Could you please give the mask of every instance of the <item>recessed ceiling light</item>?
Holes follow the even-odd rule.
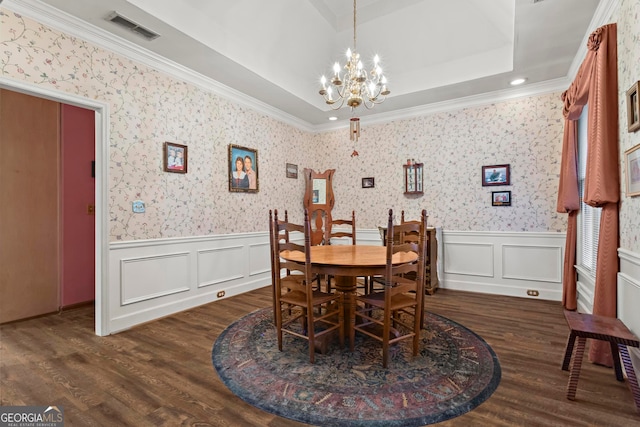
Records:
[[[510,84],[514,86],[522,84],[526,81],[526,78],[518,78],[511,81]]]
[[[332,116],[328,118],[330,121],[336,121],[338,118],[336,116]]]

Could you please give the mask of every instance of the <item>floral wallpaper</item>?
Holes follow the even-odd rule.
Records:
[[[336,168],[336,216],[344,216],[355,208],[359,227],[370,228],[387,223],[389,208],[393,208],[399,218],[401,210],[405,210],[407,217],[417,218],[423,208],[429,215],[428,223],[449,230],[516,231],[566,231],[566,217],[555,212],[563,127],[560,94],[555,93],[460,110],[440,113],[385,124],[369,125],[364,117],[361,121],[361,137],[355,145],[348,140],[348,131],[342,130],[316,136],[318,146],[325,146],[332,155],[324,158],[323,168]],[[424,164],[424,196],[404,196],[404,165],[409,158]],[[510,164],[511,185],[482,187],[481,176],[482,165]],[[491,191],[511,191],[512,207],[492,207]],[[375,188],[361,189],[361,177],[375,177]],[[351,158],[354,147],[359,155]]]
[[[302,167],[308,157],[302,148],[309,136],[301,131],[219,97],[211,93],[134,62],[117,54],[95,47],[80,39],[64,34],[2,8],[0,12],[0,67],[3,76],[110,103],[109,179],[108,188],[110,241],[249,232],[267,230],[268,208],[299,209],[304,181],[285,178],[285,163],[295,163]],[[260,193],[255,194],[228,192],[228,144],[235,144],[257,149]],[[163,173],[162,148],[165,141],[188,145],[188,174]],[[146,214],[133,214],[131,203],[138,198],[146,203]]]
[[[627,114],[626,91],[636,82],[640,79],[640,0],[623,0],[612,21],[617,23],[619,104],[621,179],[622,190],[620,210],[620,247],[640,254],[640,196],[628,197],[625,194],[626,179],[624,161],[624,152],[640,143],[640,132],[628,133],[627,128]]]
[[[336,168],[334,188],[336,198],[335,217],[346,216],[355,209],[359,228],[373,228],[386,222],[388,208],[407,211],[408,217],[416,217],[423,207],[429,212],[429,223],[450,230],[533,231],[565,231],[566,216],[555,212],[563,125],[559,93],[541,95],[381,124],[369,124],[362,118],[362,135],[356,145],[349,141],[347,129],[312,135],[225,99],[213,93],[4,9],[0,9],[0,67],[3,76],[110,103],[109,179],[108,188],[110,241],[265,231],[268,208],[289,209],[292,219],[299,220],[304,189],[303,168],[308,167],[318,171]],[[259,193],[229,193],[228,188],[228,144],[242,145],[258,150]],[[622,74],[623,62],[638,64],[638,2],[622,2],[634,16],[627,18],[630,34],[619,35]],[[165,173],[162,169],[162,145],[166,140],[188,146],[188,174]],[[404,196],[402,165],[410,158],[425,164],[425,192],[422,197]],[[511,164],[511,186],[481,187],[481,166],[494,164]],[[638,251],[638,220],[623,200],[622,242]],[[491,191],[504,190],[512,191],[512,207],[491,207]],[[133,214],[130,203],[138,198],[146,202],[146,214]],[[285,163],[298,164],[299,179],[285,178]],[[631,67],[620,85],[629,87],[638,68]],[[362,189],[361,178],[375,177],[375,188]],[[355,147],[360,156],[350,156]],[[624,141],[627,147],[639,142]]]

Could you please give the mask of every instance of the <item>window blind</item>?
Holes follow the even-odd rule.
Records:
[[[579,234],[578,238],[581,250],[578,258],[579,265],[591,272],[594,277],[597,265],[598,238],[599,234],[601,208],[595,208],[584,203],[584,183],[586,172],[587,155],[588,151],[587,136],[588,106],[585,106],[578,122],[578,169],[580,204],[580,217]]]

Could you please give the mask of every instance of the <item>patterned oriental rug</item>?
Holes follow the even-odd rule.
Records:
[[[230,325],[217,339],[212,349],[212,360],[217,373],[228,388],[246,402],[267,412],[304,423],[321,426],[420,426],[440,422],[466,413],[485,401],[496,390],[501,378],[501,369],[497,356],[483,339],[468,329],[446,318],[426,312],[426,327],[422,334],[421,350],[415,359],[411,354],[411,343],[406,340],[391,347],[389,369],[383,369],[381,363],[381,344],[357,333],[355,351],[349,352],[348,345],[341,351],[337,338],[330,346],[326,355],[316,354],[315,364],[309,364],[307,341],[285,335],[282,352],[278,351],[272,309],[266,308],[252,313]]]

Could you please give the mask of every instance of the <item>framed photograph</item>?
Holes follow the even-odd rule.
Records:
[[[492,206],[511,206],[511,191],[493,191],[492,194]]]
[[[164,171],[168,172],[185,174],[187,171],[188,162],[187,151],[187,146],[169,142],[165,142],[163,147],[164,167]]]
[[[627,110],[628,132],[637,132],[640,128],[640,100],[639,96],[640,80],[632,85],[626,94]]]
[[[375,184],[375,181],[374,177],[365,177],[367,178],[362,178],[362,188],[374,188]]]
[[[510,165],[505,164],[503,165],[498,165],[482,166],[482,186],[491,186],[510,185]]]
[[[626,190],[626,195],[629,197],[640,195],[640,143],[625,152]]]
[[[286,163],[286,177],[288,178],[292,178],[297,179],[298,177],[298,169],[297,165],[294,164]]]
[[[230,144],[228,152],[229,170],[229,191],[234,192],[244,192],[255,193],[259,191],[259,174],[258,155],[257,150],[245,147]]]

